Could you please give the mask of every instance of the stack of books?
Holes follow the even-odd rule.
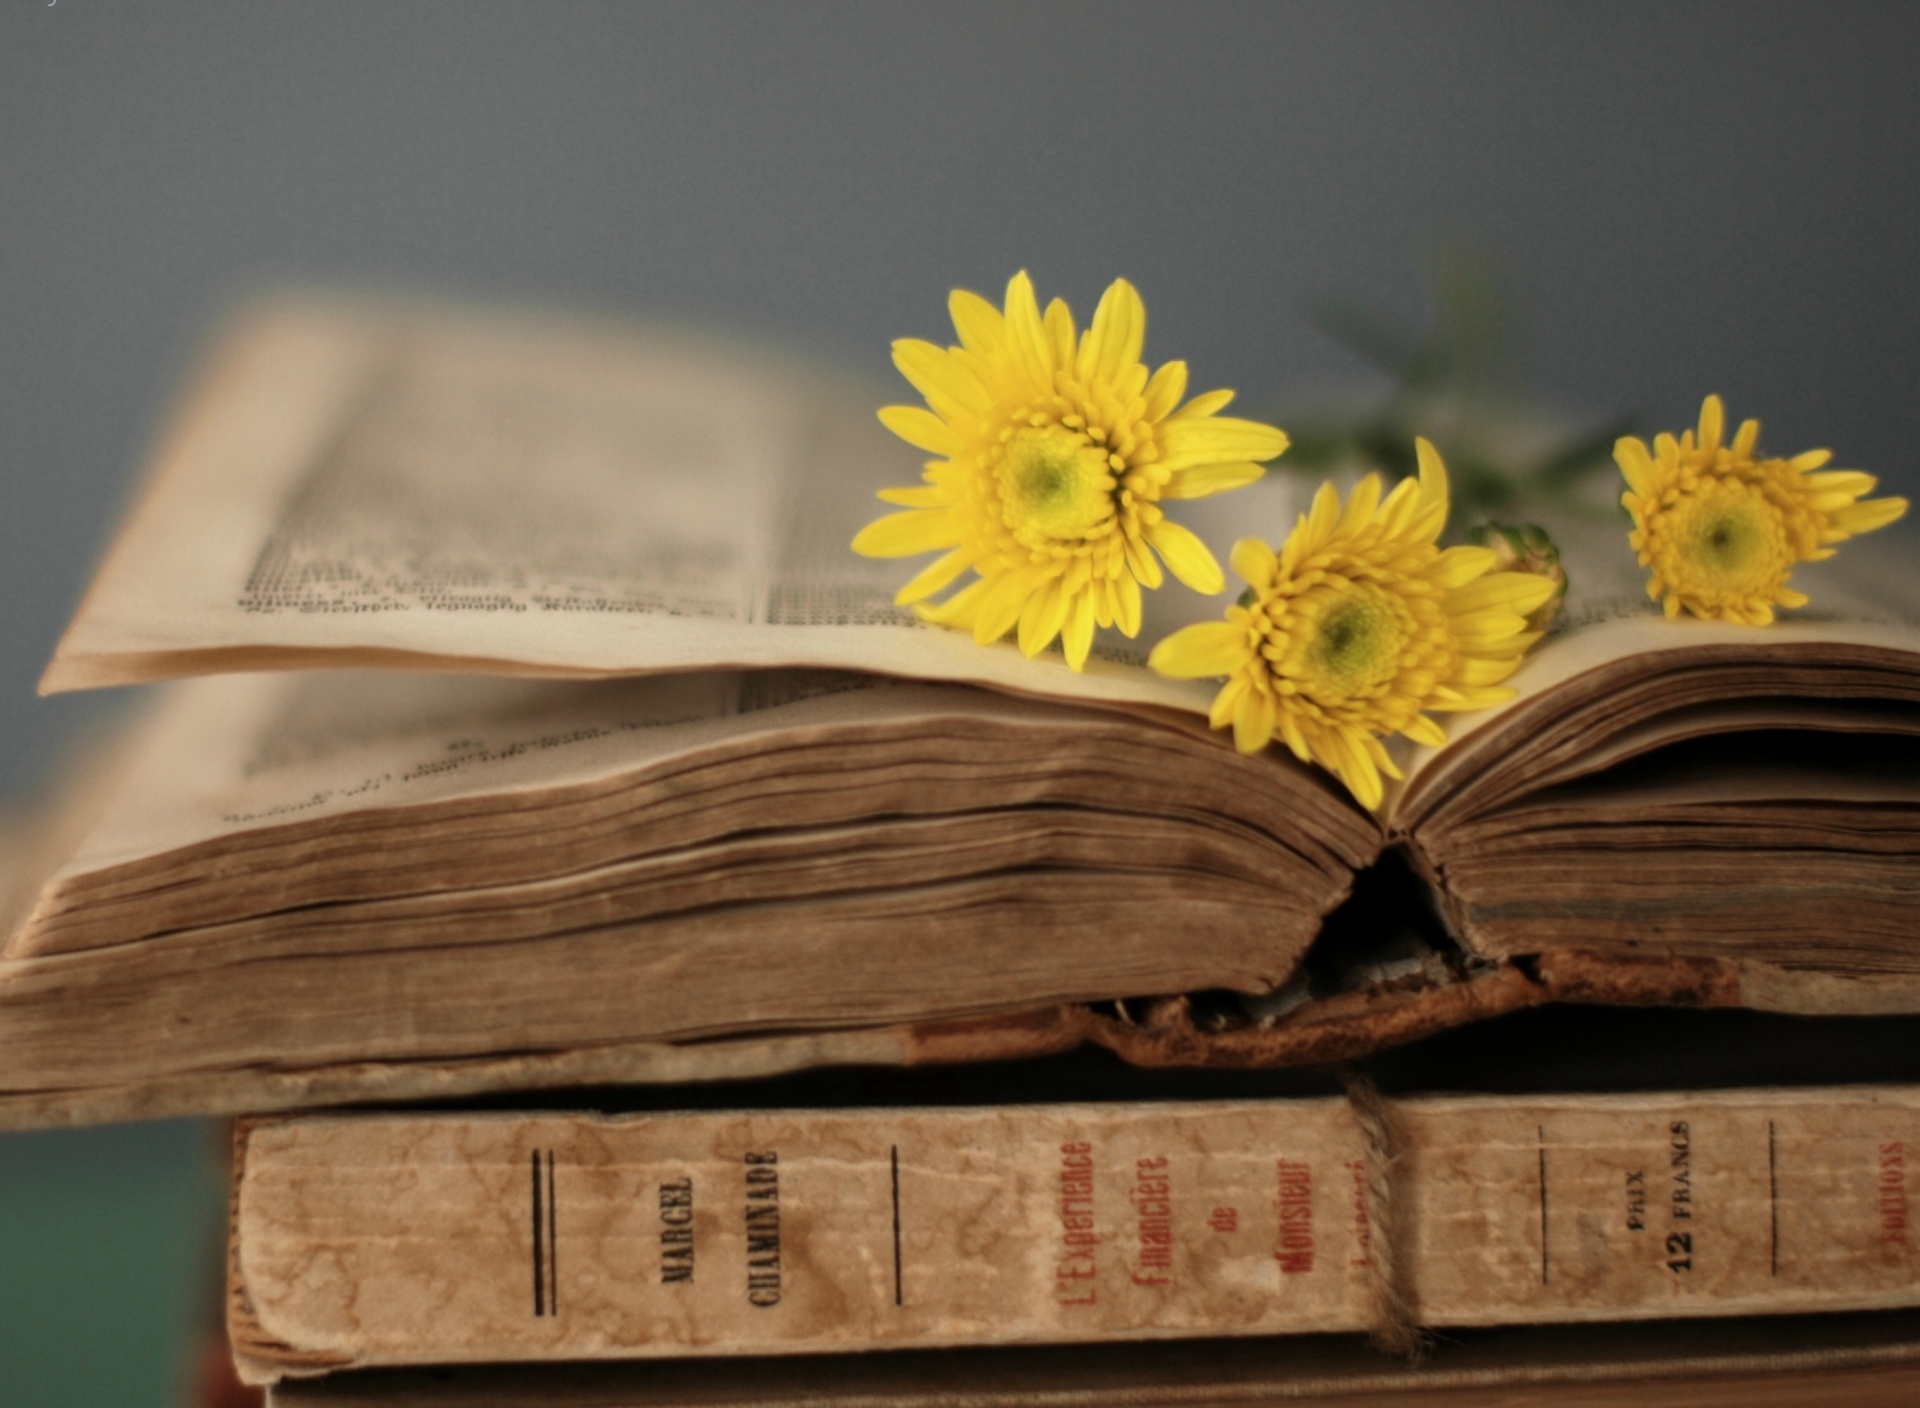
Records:
[[[241,1374],[290,1404],[1198,1404],[1291,1401],[1531,1402],[1908,1401],[1920,1386],[1920,1255],[1906,1218],[1919,1125],[1920,802],[1920,592],[1895,540],[1813,568],[1819,613],[1762,631],[1650,615],[1620,529],[1559,525],[1572,583],[1564,626],[1514,679],[1519,695],[1418,752],[1378,815],[1280,751],[1244,757],[1205,726],[1207,687],[1156,677],[1117,639],[1079,671],[922,624],[891,601],[898,573],[847,551],[879,488],[912,476],[857,383],[711,340],[569,319],[295,299],[252,309],[219,340],[44,681],[53,690],[174,680],[10,847],[0,998],[0,1120],[9,1125],[235,1113],[228,1328]],[[1829,1055],[1773,1088],[1739,1087],[1667,1049],[1553,1089],[1555,1016],[1516,1037],[1514,1013],[1563,1005],[1730,1010],[1736,1039],[1820,1031]],[[1278,476],[1187,516],[1204,538],[1284,529],[1302,496]],[[1503,1015],[1479,1084],[1435,1055]],[[1218,607],[1171,586],[1150,607],[1148,638]],[[1403,1049],[1391,1095],[1329,1068]]]

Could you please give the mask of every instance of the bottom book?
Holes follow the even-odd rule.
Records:
[[[1920,1255],[1907,1223],[1920,1130],[1920,1087],[1861,1087],[1625,1095],[1331,1099],[642,1114],[453,1113],[280,1117],[239,1124],[230,1251],[229,1330],[243,1376],[255,1384],[352,1368],[804,1353],[1356,1331],[1410,1349],[1420,1328],[1823,1313],[1920,1308]]]
[[[1383,1356],[1358,1336],[1309,1336],[1152,1344],[1113,1344],[615,1364],[567,1364],[358,1371],[280,1384],[268,1394],[274,1408],[821,1408],[1248,1408],[1256,1404],[1336,1405],[1340,1408],[1795,1408],[1909,1408],[1920,1401],[1920,1314],[1895,1313],[1468,1330],[1437,1338],[1426,1356],[1413,1365]]]

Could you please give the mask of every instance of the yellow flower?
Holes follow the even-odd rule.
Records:
[[[1151,375],[1141,360],[1146,312],[1136,291],[1122,279],[1107,288],[1089,330],[1077,338],[1068,305],[1055,298],[1042,316],[1029,277],[1022,271],[1008,285],[1004,312],[972,292],[954,290],[948,305],[962,345],[945,349],[910,338],[894,343],[894,364],[925,398],[928,407],[887,406],[879,417],[897,436],[940,457],[925,468],[926,487],[881,490],[881,500],[905,507],[865,527],[852,545],[867,556],[903,556],[948,549],[895,596],[930,621],[969,630],[985,645],[1017,626],[1019,647],[1030,658],[1061,635],[1069,665],[1082,669],[1096,625],[1117,625],[1130,637],[1140,629],[1141,587],[1156,588],[1165,580],[1156,553],[1178,579],[1200,592],[1221,591],[1221,568],[1199,538],[1163,515],[1162,500],[1199,498],[1254,482],[1289,441],[1267,425],[1217,415],[1234,393],[1216,390],[1179,405],[1188,381],[1185,362],[1168,362]],[[939,605],[926,602],[971,568],[978,578]]]
[[[1653,569],[1646,590],[1671,619],[1683,608],[1698,617],[1761,626],[1773,622],[1775,606],[1800,607],[1808,598],[1785,585],[1794,564],[1832,557],[1835,543],[1889,524],[1906,512],[1907,500],[1895,497],[1859,502],[1877,484],[1874,476],[1855,470],[1816,472],[1832,458],[1828,450],[1812,450],[1788,459],[1757,459],[1753,453],[1761,425],[1755,420],[1743,421],[1731,446],[1723,447],[1724,407],[1716,394],[1703,402],[1697,433],[1659,434],[1652,451],[1635,436],[1618,440],[1614,455],[1631,489],[1621,497],[1636,526],[1629,536],[1641,564]]]
[[[1416,439],[1420,477],[1403,481],[1382,501],[1380,479],[1370,474],[1356,486],[1343,507],[1332,485],[1323,484],[1277,555],[1258,539],[1242,539],[1232,549],[1232,568],[1251,585],[1223,621],[1190,625],[1157,644],[1148,663],[1160,673],[1179,678],[1228,677],[1210,710],[1213,728],[1231,726],[1242,753],[1258,752],[1277,732],[1297,757],[1332,769],[1367,808],[1376,809],[1385,795],[1381,775],[1402,776],[1379,739],[1396,731],[1424,745],[1445,743],[1444,731],[1421,711],[1477,710],[1513,696],[1501,685],[1541,633],[1525,630],[1525,617],[1554,593],[1554,582],[1533,573],[1495,571],[1495,552],[1482,546],[1436,547],[1449,511],[1446,467],[1431,443]]]

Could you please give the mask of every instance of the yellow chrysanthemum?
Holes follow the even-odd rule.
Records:
[[[1297,757],[1332,769],[1368,809],[1378,808],[1385,793],[1381,775],[1402,776],[1379,739],[1397,732],[1425,745],[1445,742],[1441,728],[1421,711],[1477,710],[1512,696],[1500,686],[1540,634],[1525,629],[1525,617],[1553,594],[1555,583],[1537,574],[1494,571],[1495,551],[1479,546],[1436,547],[1448,515],[1447,471],[1434,446],[1418,438],[1419,478],[1402,481],[1382,502],[1381,480],[1370,474],[1356,486],[1343,507],[1333,486],[1324,483],[1277,555],[1258,539],[1243,539],[1233,547],[1232,566],[1251,586],[1223,621],[1190,625],[1157,644],[1148,662],[1160,673],[1179,678],[1228,677],[1210,710],[1213,728],[1232,726],[1236,745],[1244,754],[1261,750],[1277,732]]]
[[[852,547],[868,556],[903,556],[948,549],[896,595],[928,620],[969,630],[984,645],[1017,626],[1020,649],[1031,658],[1061,635],[1069,665],[1082,669],[1096,625],[1117,625],[1130,637],[1140,629],[1141,589],[1164,581],[1157,555],[1179,580],[1201,592],[1219,592],[1225,582],[1219,565],[1197,536],[1164,516],[1161,500],[1199,498],[1254,482],[1289,442],[1277,428],[1217,415],[1234,393],[1216,390],[1179,405],[1188,381],[1185,362],[1168,362],[1151,375],[1140,360],[1146,317],[1139,295],[1122,279],[1106,289],[1089,330],[1077,338],[1068,306],[1055,298],[1043,315],[1024,271],[1009,283],[1004,312],[973,293],[956,289],[948,304],[962,345],[945,349],[910,338],[894,343],[894,363],[926,400],[928,408],[893,406],[879,412],[884,425],[911,444],[945,458],[927,464],[924,487],[881,490],[880,498],[908,510],[881,518],[857,534]],[[971,567],[979,578],[942,603],[926,603]]]
[[[1774,620],[1774,606],[1805,606],[1808,597],[1786,586],[1793,565],[1832,556],[1836,542],[1889,524],[1906,512],[1907,500],[1895,497],[1860,502],[1878,481],[1856,469],[1818,472],[1832,457],[1828,450],[1812,450],[1788,459],[1754,457],[1760,422],[1743,421],[1731,446],[1721,446],[1725,410],[1717,394],[1703,402],[1697,434],[1659,435],[1652,450],[1635,436],[1617,441],[1614,455],[1631,489],[1621,497],[1636,526],[1629,537],[1642,565],[1652,568],[1646,591],[1672,619],[1684,608],[1697,617],[1761,626]]]

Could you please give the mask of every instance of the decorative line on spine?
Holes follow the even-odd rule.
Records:
[[[1539,1189],[1541,1256],[1541,1281],[1543,1285],[1550,1283],[1549,1248],[1548,1236],[1549,1230],[1547,1166],[1547,1155],[1544,1134],[1544,1126],[1537,1126],[1539,1173]]]
[[[1770,1274],[1777,1277],[1779,1273],[1779,1235],[1777,1166],[1775,1120],[1768,1119],[1768,1155],[1771,1247],[1770,1260]]]
[[[557,1248],[557,1203],[554,1176],[554,1151],[550,1148],[545,1151],[544,1171],[541,1149],[530,1150],[531,1200],[531,1246],[533,1289],[533,1313],[536,1318],[556,1316],[558,1311]]]
[[[531,1178],[533,1309],[536,1318],[546,1315],[545,1287],[544,1283],[545,1261],[543,1240],[545,1225],[540,1152],[534,1149],[530,1154]]]
[[[894,1302],[897,1307],[903,1304],[902,1239],[900,1205],[900,1166],[898,1145],[892,1145],[891,1152],[892,1228],[894,1271]]]
[[[557,1186],[554,1176],[554,1152],[550,1147],[546,1152],[547,1232],[547,1252],[548,1314],[557,1317],[559,1296],[557,1268]]]

